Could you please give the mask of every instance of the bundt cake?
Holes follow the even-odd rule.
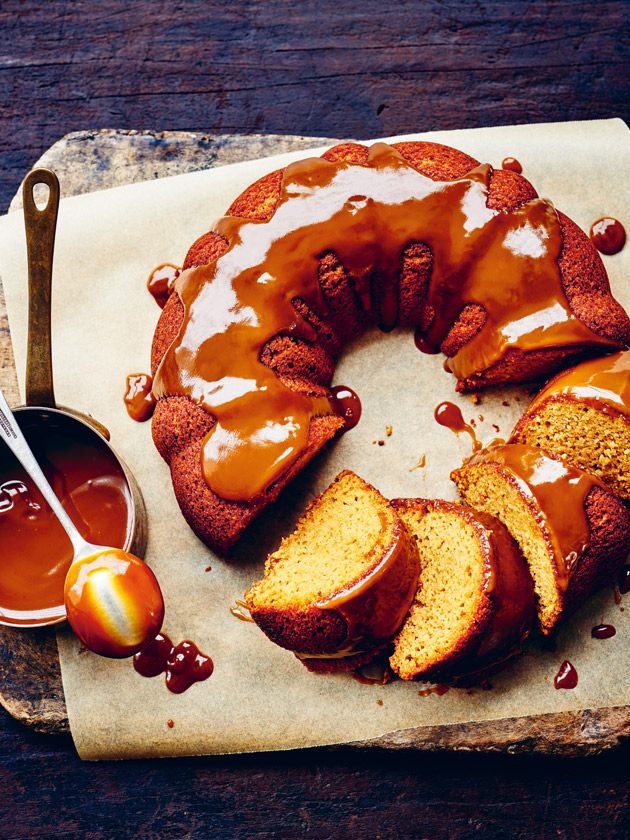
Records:
[[[514,429],[510,442],[529,444],[541,447],[588,470],[601,478],[622,498],[630,499],[630,351],[623,351],[611,355],[587,361],[555,377],[534,399]]]
[[[529,380],[549,373],[586,352],[611,351],[630,343],[630,320],[612,296],[600,257],[582,230],[538,196],[527,180],[514,171],[495,170],[456,150],[429,142],[404,142],[394,146],[347,144],[263,177],[244,192],[212,231],[193,243],[157,326],[151,350],[156,404],[152,431],[158,450],[170,465],[176,497],[191,528],[214,549],[224,554],[251,521],[344,424],[334,411],[328,389],[334,369],[333,356],[369,324],[414,326],[424,332],[427,342],[447,355],[460,390]]]
[[[406,499],[392,502],[410,533],[417,541],[420,563],[419,586],[406,620],[396,637],[394,652],[390,659],[391,668],[404,679],[430,679],[442,682],[477,681],[519,651],[532,626],[535,610],[533,582],[526,563],[518,546],[502,523],[494,517],[457,503]]]
[[[312,502],[294,530],[267,559],[263,579],[254,583],[244,597],[254,621],[273,642],[296,653],[308,668],[315,671],[354,670],[371,661],[390,640],[403,621],[416,591],[419,566],[417,549],[392,505],[374,488],[350,471],[344,471]]]
[[[549,634],[556,629],[559,621],[573,612],[591,593],[613,582],[630,549],[630,516],[617,496],[595,476],[538,448],[522,444],[505,444],[488,448],[475,454],[460,468],[450,473],[466,503],[501,519],[519,545],[529,565],[536,591],[538,619],[542,633]]]

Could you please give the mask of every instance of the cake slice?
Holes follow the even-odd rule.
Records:
[[[531,444],[543,448],[588,470],[601,478],[622,498],[630,499],[630,351],[622,351],[611,355],[587,361],[554,377],[532,402],[514,429],[510,442]]]
[[[415,593],[419,570],[418,552],[395,509],[377,490],[350,471],[344,471],[311,504],[295,529],[267,559],[263,579],[254,583],[244,596],[253,620],[274,643],[295,653],[313,671],[353,670],[369,662],[391,639],[402,623]]]
[[[471,506],[498,517],[516,540],[529,564],[536,591],[538,620],[543,634],[550,634],[556,629],[559,621],[569,615],[594,591],[613,582],[628,553],[630,545],[630,517],[620,499],[597,477],[538,448],[520,444],[509,444],[489,448],[473,455],[464,466],[450,473],[461,495]]]
[[[390,661],[393,670],[404,679],[431,679],[446,682],[482,680],[483,674],[520,651],[522,643],[530,631],[535,611],[533,583],[526,563],[517,545],[499,520],[452,501],[394,500],[393,504],[418,545],[420,564],[419,586],[407,618],[395,640],[395,649]]]

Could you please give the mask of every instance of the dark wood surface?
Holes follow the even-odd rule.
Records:
[[[108,127],[193,130],[202,133],[286,133],[342,137],[495,124],[630,115],[629,44],[626,3],[421,2],[247,2],[19,2],[11,0],[0,5],[0,210],[4,211],[27,170],[49,146],[69,131]],[[525,838],[629,838],[627,748],[590,760],[375,752],[358,754],[349,750],[149,762],[80,764],[68,737],[31,734],[5,714],[0,715],[0,838],[101,838],[240,837]]]

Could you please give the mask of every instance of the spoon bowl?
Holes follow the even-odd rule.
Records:
[[[59,500],[29,446],[0,389],[0,434],[43,498],[43,505],[29,498],[30,518],[41,518],[45,505],[49,507],[71,542],[73,558],[65,580],[64,595],[68,620],[79,639],[89,648],[101,655],[115,657],[131,656],[151,642],[161,627],[164,613],[164,605],[158,582],[149,568],[138,558],[118,548],[94,544],[84,538]],[[29,525],[24,525],[24,530],[29,532]],[[29,485],[24,485],[30,496]],[[77,446],[71,442],[70,449]]]

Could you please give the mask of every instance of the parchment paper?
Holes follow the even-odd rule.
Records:
[[[325,488],[341,468],[351,468],[388,496],[457,497],[447,475],[471,451],[470,440],[435,424],[432,410],[445,398],[459,403],[466,419],[475,418],[481,440],[508,433],[530,398],[521,387],[483,394],[479,406],[469,396],[455,397],[453,377],[443,371],[441,358],[419,354],[407,329],[384,335],[374,330],[345,349],[334,380],[359,392],[364,412],[359,426],[345,435],[294,482],[234,551],[231,565],[217,558],[189,531],[174,500],[168,469],[152,446],[149,426],[129,420],[122,401],[127,373],[148,371],[150,343],[159,312],[144,285],[151,270],[164,260],[181,264],[189,244],[211,226],[241,190],[263,174],[306,156],[299,152],[62,200],[59,214],[53,284],[53,348],[55,385],[58,402],[90,413],[110,427],[114,445],[136,474],[148,505],[150,538],[146,558],[158,576],[166,599],[165,631],[175,642],[189,638],[214,659],[215,673],[179,697],[166,691],[163,676],[148,680],[134,672],[130,661],[111,661],[83,652],[68,630],[58,634],[64,689],[73,736],[80,755],[87,759],[276,750],[370,739],[397,729],[622,704],[630,701],[630,610],[621,613],[610,589],[593,598],[561,632],[555,652],[542,652],[536,647],[494,679],[492,691],[451,690],[443,696],[418,696],[426,686],[398,681],[385,686],[360,684],[347,675],[311,675],[291,654],[272,645],[254,625],[234,619],[229,609],[261,571],[265,556],[292,526],[314,494]],[[630,141],[627,127],[618,120],[431,133],[396,139],[424,137],[450,144],[498,167],[506,156],[516,157],[542,197],[547,197],[585,229],[603,215],[613,215],[630,228]],[[0,220],[0,262],[21,388],[25,369],[27,284],[23,215],[17,212]],[[630,310],[629,246],[620,255],[604,258],[615,296]],[[553,678],[564,659],[570,659],[580,674],[575,691],[554,691]],[[590,629],[602,620],[614,624],[618,635],[604,642],[591,639]],[[427,467],[412,470],[424,453]]]

